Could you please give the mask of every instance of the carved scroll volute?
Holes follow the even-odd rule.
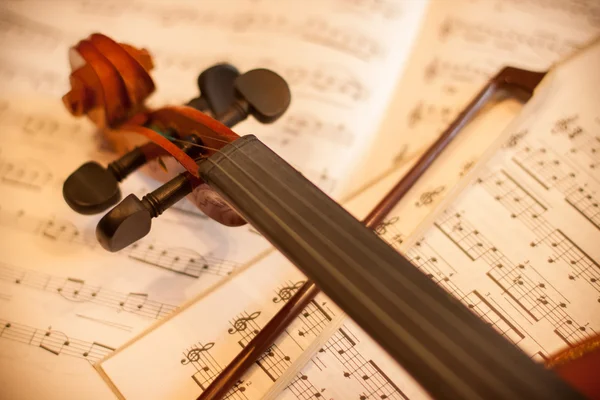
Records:
[[[153,67],[152,58],[146,50],[139,50],[131,46],[117,43],[102,34],[93,34],[88,38],[81,41],[70,50],[69,56],[72,72],[70,76],[71,89],[63,98],[63,102],[68,111],[75,116],[88,116],[93,123],[102,129],[113,129],[128,121],[136,115],[145,111],[144,101],[156,89],[149,72]]]

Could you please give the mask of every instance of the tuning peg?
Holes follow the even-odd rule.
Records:
[[[119,251],[147,235],[150,231],[152,218],[158,217],[167,209],[182,199],[194,189],[201,181],[186,172],[181,174],[152,192],[144,196],[141,200],[132,193],[99,220],[96,230],[96,236],[103,248],[111,252]]]
[[[198,77],[197,82],[200,92],[200,96],[189,101],[187,105],[195,108],[201,111],[208,111],[217,118],[228,110],[235,100],[235,94],[234,85],[236,78],[240,76],[239,71],[233,66],[229,64],[223,63],[212,66],[201,73]]]
[[[63,197],[70,208],[81,214],[88,215],[99,213],[118,203],[122,199],[119,184],[122,180],[147,162],[146,155],[141,147],[137,147],[111,163],[105,168],[95,162],[87,162],[74,171],[65,181],[63,185]],[[195,135],[191,135],[176,143],[176,145],[189,155],[193,157],[200,153],[201,149],[197,144],[202,144],[201,140]]]
[[[228,111],[220,117],[221,121],[227,125],[239,123],[245,119],[251,114],[261,123],[271,123],[277,120],[288,108],[291,100],[291,95],[289,87],[286,81],[280,76],[271,70],[265,69],[254,69],[243,74],[236,78],[234,83],[235,93],[235,101]]]
[[[82,165],[67,178],[63,185],[63,196],[67,204],[75,211],[81,214],[89,215],[98,213],[117,203],[121,198],[121,193],[119,187],[119,182],[146,162],[146,157],[140,147],[136,148],[118,159],[112,162],[105,168],[95,162],[88,162]]]

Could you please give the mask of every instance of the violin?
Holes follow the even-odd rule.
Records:
[[[238,136],[231,128],[250,115],[262,123],[273,123],[285,113],[291,101],[290,89],[284,79],[268,69],[255,69],[242,74],[229,64],[218,64],[201,73],[197,81],[202,95],[184,104],[151,109],[143,103],[156,88],[148,72],[153,68],[149,52],[124,44],[96,33],[71,48],[71,89],[62,99],[70,114],[89,117],[121,156],[106,167],[90,160],[76,170],[65,180],[62,193],[67,204],[76,212],[89,215],[109,211],[99,220],[95,236],[106,251],[117,252],[149,234],[152,219],[186,196],[191,199],[208,217],[230,227],[249,223],[310,278],[244,350],[199,397],[205,399],[220,399],[241,374],[263,353],[282,329],[320,289],[331,298],[436,399],[551,399],[600,397],[600,390],[593,376],[600,365],[600,340],[596,337],[552,357],[547,366],[539,365],[436,284],[372,231],[488,98],[497,90],[507,90],[529,97],[545,74],[509,68],[500,71],[397,185],[361,223],[253,135]],[[141,199],[132,194],[122,198],[118,183],[134,172],[151,164],[166,167],[166,160],[179,168],[171,179]]]

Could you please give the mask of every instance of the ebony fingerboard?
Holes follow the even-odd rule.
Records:
[[[540,366],[433,282],[401,255],[310,182],[302,175],[253,136],[245,136],[224,147],[222,151],[202,162],[199,168],[202,178],[293,263],[309,277],[423,386],[435,399],[533,399],[578,398],[578,394],[549,371]]]

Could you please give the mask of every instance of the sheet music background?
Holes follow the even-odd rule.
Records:
[[[157,91],[149,100],[153,106],[182,103],[197,95],[196,78],[201,71],[216,62],[229,61],[242,71],[257,67],[272,68],[290,82],[294,102],[284,117],[274,125],[263,126],[249,119],[235,128],[239,134],[254,133],[327,192],[338,197],[349,166],[361,153],[374,130],[371,121],[379,119],[414,38],[425,4],[411,3],[346,2],[335,0],[297,3],[241,0],[225,8],[221,2],[110,1],[7,1],[0,6],[0,80],[3,90],[0,106],[0,191],[0,221],[2,261],[0,270],[0,385],[8,398],[109,398],[113,396],[90,365],[130,338],[235,271],[270,247],[251,227],[234,229],[218,226],[184,201],[153,222],[153,231],[137,244],[118,254],[109,254],[97,246],[93,230],[99,217],[82,217],[69,210],[61,198],[62,181],[80,164],[93,158],[105,164],[114,157],[102,144],[88,120],[72,118],[63,108],[60,98],[68,89],[68,48],[96,30],[131,45],[147,48],[154,57]],[[122,185],[122,192],[141,195],[159,184],[137,173]],[[400,40],[392,33],[402,31]]]
[[[212,223],[185,203],[155,221],[153,232],[137,246],[121,254],[109,255],[96,247],[93,232],[97,218],[83,218],[70,211],[61,201],[61,182],[78,164],[92,158],[107,163],[113,156],[101,148],[89,122],[69,117],[58,100],[68,87],[67,47],[96,30],[122,41],[148,48],[155,57],[153,76],[159,87],[151,104],[181,103],[196,95],[196,74],[216,61],[231,61],[242,70],[260,66],[272,67],[290,81],[294,97],[293,106],[278,124],[264,128],[250,119],[235,129],[241,133],[254,133],[337,199],[353,190],[352,184],[367,186],[392,169],[364,204],[371,204],[433,138],[451,114],[444,103],[436,108],[425,100],[444,98],[449,80],[456,88],[447,90],[449,102],[470,97],[487,75],[446,68],[438,86],[410,76],[415,71],[422,75],[421,48],[452,62],[479,65],[479,54],[497,53],[497,40],[481,41],[477,55],[465,51],[473,42],[455,39],[483,16],[502,12],[507,20],[534,14],[537,27],[542,12],[552,17],[553,40],[569,44],[549,52],[540,42],[517,53],[526,60],[536,53],[535,63],[526,66],[545,67],[599,31],[593,4],[588,10],[544,8],[545,2],[514,3],[499,10],[496,2],[465,1],[448,10],[443,1],[433,2],[421,27],[425,2],[314,1],[299,7],[280,2],[243,0],[224,10],[220,2],[174,2],[168,9],[158,1],[10,1],[0,7],[0,74],[4,99],[0,104],[0,170],[3,199],[0,205],[3,263],[0,267],[0,370],[0,383],[9,398],[112,397],[90,364],[227,276],[270,246],[248,228],[233,230]],[[281,395],[285,398],[313,398],[316,393],[342,398],[384,394],[390,398],[419,398],[426,395],[350,321],[343,328]],[[228,333],[238,319],[262,313],[251,321],[264,324],[282,303],[273,301],[281,290],[292,287],[304,278],[274,254],[255,266],[254,290],[233,290],[217,305],[231,307],[231,312],[198,319],[204,328],[194,330],[194,339],[178,349],[175,372],[182,373],[193,394],[200,390],[190,371],[201,381],[208,354],[226,356],[214,361],[222,368],[240,346],[241,335]],[[323,297],[272,352],[271,363],[252,369],[232,398],[263,393],[273,385],[272,376],[283,376],[291,362],[324,330],[341,313]],[[447,193],[489,142],[484,141],[455,156],[456,167],[416,188],[414,196],[407,200],[415,220],[400,219],[394,241],[401,242]],[[384,122],[377,138],[373,136],[383,115],[403,117],[416,110],[423,115],[422,129],[405,134],[404,123]],[[459,23],[452,22],[444,46],[431,46],[426,37],[440,31],[445,13],[464,15]],[[127,181],[122,191],[143,194],[158,183],[139,176]],[[145,361],[137,361],[126,374],[137,382],[149,380],[144,373]],[[486,71],[490,74],[501,61],[512,61],[516,52],[503,52]],[[414,51],[400,87],[394,88],[407,54]],[[271,281],[258,274],[265,264],[278,270]],[[346,371],[340,350],[359,361]],[[366,148],[372,149],[368,168],[358,167]],[[206,321],[221,329],[209,338]],[[488,26],[504,26],[504,20],[490,18]],[[413,94],[423,93],[423,107],[419,108]],[[409,104],[388,103],[392,94]],[[418,29],[424,37],[414,41]]]

